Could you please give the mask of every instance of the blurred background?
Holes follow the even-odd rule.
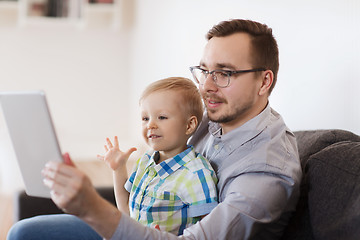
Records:
[[[360,68],[360,2],[356,0],[307,0],[297,1],[275,0],[219,0],[126,0],[88,1],[76,0],[61,1],[29,0],[7,1],[0,0],[0,91],[31,90],[41,89],[46,92],[50,109],[62,150],[69,153],[76,162],[96,160],[96,154],[103,154],[103,145],[106,137],[119,136],[121,148],[126,149],[135,145],[138,149],[133,158],[141,155],[146,148],[140,134],[140,119],[138,111],[138,99],[143,88],[149,83],[166,77],[177,76],[191,77],[188,67],[199,63],[206,42],[205,34],[214,25],[221,21],[236,18],[250,19],[265,23],[272,28],[280,49],[280,68],[277,84],[270,98],[270,105],[282,115],[286,123],[293,131],[302,130],[338,128],[360,134],[360,113],[359,102],[360,78],[358,72]],[[0,114],[0,191],[11,192],[22,187],[22,182],[3,117]]]

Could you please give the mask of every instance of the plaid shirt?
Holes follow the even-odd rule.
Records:
[[[182,234],[184,229],[200,220],[200,216],[207,214],[218,204],[216,187],[217,179],[214,171],[208,161],[201,155],[195,152],[191,145],[186,150],[172,158],[165,160],[159,164],[155,164],[154,157],[155,152],[147,153],[136,162],[135,170],[131,175],[125,185],[125,189],[130,192],[129,205],[131,217],[143,224],[153,228],[158,224],[161,230],[171,232],[178,235]]]

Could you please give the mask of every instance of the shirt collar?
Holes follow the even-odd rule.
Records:
[[[159,164],[155,164],[154,157],[156,152],[154,152],[151,156],[147,165],[147,167],[152,167],[150,166],[154,165],[153,167],[156,171],[161,179],[165,178],[171,174],[191,160],[197,157],[194,149],[193,146],[189,145],[188,147],[187,145],[187,149],[173,157],[165,160],[163,161]]]
[[[209,121],[209,132],[216,138],[220,139],[225,142],[228,147],[232,148],[236,148],[244,144],[260,134],[270,123],[271,108],[268,102],[266,107],[260,114],[255,117],[251,119],[241,126],[221,136],[221,126],[217,123]]]

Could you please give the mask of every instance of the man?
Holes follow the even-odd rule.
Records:
[[[199,66],[190,67],[202,95],[208,112],[191,141],[198,151],[209,159],[218,176],[219,204],[211,213],[195,225],[185,230],[179,238],[190,239],[279,239],[297,203],[301,171],[295,137],[287,128],[280,115],[270,108],[268,98],[276,82],[278,67],[278,49],[271,30],[266,25],[246,20],[232,20],[215,25],[207,34],[208,41]],[[50,162],[44,171],[46,185],[52,189],[52,200],[65,211],[79,217],[104,238],[113,239],[176,239],[176,236],[140,225],[101,198],[92,187],[88,178],[76,168],[67,165]],[[14,233],[26,233],[43,230],[47,225],[61,225],[66,215],[68,222],[79,220],[66,214],[55,221],[48,217],[35,227],[34,220],[28,220],[26,228],[23,222],[13,228],[10,236]],[[56,234],[48,235],[56,231],[61,233],[58,239],[66,239],[65,234],[75,236],[77,226],[88,226],[77,221],[74,227],[55,227],[55,230],[45,232],[40,238],[50,237],[55,240]]]

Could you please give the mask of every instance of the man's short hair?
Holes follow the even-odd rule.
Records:
[[[235,33],[245,33],[249,34],[251,38],[253,58],[251,60],[254,68],[265,68],[271,70],[274,74],[273,84],[270,88],[269,93],[270,94],[276,83],[279,66],[279,52],[277,43],[272,33],[272,29],[266,25],[253,21],[249,20],[237,19],[232,20],[220,22],[220,23],[212,27],[208,32],[205,39],[209,40],[214,37],[223,37],[231,35]]]
[[[171,77],[160,80],[156,81],[147,86],[147,87],[143,92],[140,98],[140,102],[152,93],[159,91],[166,91],[170,90],[178,92],[180,97],[179,101],[181,101],[181,107],[183,107],[186,113],[187,113],[191,116],[196,116],[199,124],[201,122],[203,114],[203,105],[202,101],[201,96],[197,87],[190,79],[181,77]]]

